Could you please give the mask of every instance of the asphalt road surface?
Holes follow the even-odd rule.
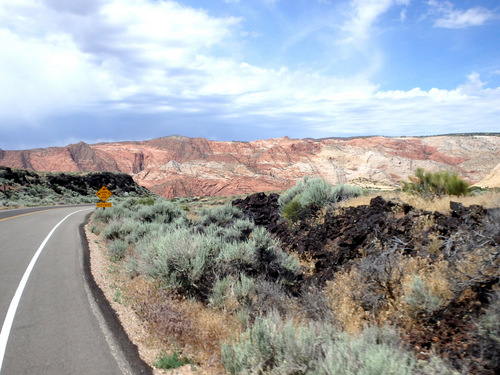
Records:
[[[43,374],[83,374],[87,375],[146,374],[151,371],[138,357],[137,350],[128,340],[111,309],[93,280],[88,269],[88,253],[82,232],[82,224],[93,207],[82,206],[46,209],[0,211],[0,375]]]

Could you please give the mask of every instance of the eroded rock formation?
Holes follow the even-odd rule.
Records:
[[[490,187],[500,186],[498,166],[500,162],[500,135],[469,135],[462,136],[406,137],[391,138],[383,137],[312,139],[297,139],[283,138],[245,142],[218,142],[205,139],[174,136],[139,142],[104,143],[89,145],[82,142],[64,147],[15,151],[0,150],[0,165],[37,171],[64,172],[89,171],[112,171],[130,173],[136,182],[158,194],[166,197],[211,195],[231,195],[267,191],[280,191],[288,188],[305,176],[320,176],[332,184],[347,183],[364,187],[379,188],[396,187],[419,167],[434,171],[445,169],[454,170],[470,182]]]

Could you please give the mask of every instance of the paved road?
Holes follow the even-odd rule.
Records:
[[[0,211],[0,324],[2,328],[0,336],[0,375],[36,374],[70,374],[101,375],[149,373],[149,369],[139,360],[134,347],[124,339],[124,334],[104,299],[84,270],[88,263],[88,256],[82,248],[81,226],[92,207],[65,207],[54,209],[45,209],[34,212],[24,211]],[[23,274],[25,283],[23,290]]]

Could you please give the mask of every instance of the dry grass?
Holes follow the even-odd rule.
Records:
[[[348,272],[342,271],[336,274],[335,281],[328,281],[325,290],[325,294],[330,303],[335,319],[342,326],[341,328],[351,334],[360,333],[369,321],[369,313],[362,308],[355,293],[355,292],[362,289],[361,278],[357,269],[353,269]]]
[[[241,327],[236,318],[222,311],[211,310],[199,302],[184,299],[173,295],[168,292],[157,287],[153,284],[142,281],[129,283],[129,291],[134,301],[134,309],[138,316],[145,322],[154,341],[158,343],[162,350],[171,351],[181,351],[182,355],[191,359],[197,364],[197,370],[204,374],[220,374],[224,373],[220,357],[220,343],[233,337],[241,332]]]
[[[381,196],[387,200],[391,200],[395,202],[399,202],[406,203],[418,209],[430,211],[438,211],[444,213],[450,213],[450,202],[452,201],[461,203],[465,206],[476,205],[480,205],[486,208],[491,208],[500,207],[500,191],[489,191],[480,195],[460,197],[452,196],[447,196],[430,200],[423,199],[422,197],[411,195],[398,191],[385,191],[383,192],[372,192],[366,195],[350,199],[339,203],[338,206],[343,207],[354,207],[362,205],[369,205],[371,199],[377,196]]]
[[[360,267],[354,267],[347,271],[339,271],[333,281],[327,282],[324,292],[330,303],[333,314],[344,330],[352,334],[361,332],[368,325],[383,325],[387,324],[410,325],[417,323],[412,316],[410,307],[404,297],[410,292],[414,276],[418,276],[425,284],[431,293],[446,304],[453,298],[453,292],[447,277],[448,263],[444,261],[433,262],[428,258],[400,256],[393,266],[385,269],[390,269],[382,283],[376,283],[380,288],[375,291],[369,285],[373,275],[365,275]],[[362,308],[362,301],[367,299],[366,293],[375,293],[385,296],[382,299],[383,305],[375,310],[367,311]]]

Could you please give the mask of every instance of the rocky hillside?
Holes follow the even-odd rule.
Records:
[[[450,201],[450,213],[424,211],[401,202],[387,201],[380,196],[372,198],[369,205],[351,206],[328,211],[321,219],[302,220],[291,227],[280,220],[277,194],[267,195],[260,193],[233,201],[233,205],[241,209],[245,218],[265,227],[279,239],[283,249],[297,256],[308,269],[301,280],[303,292],[308,284],[315,286],[314,293],[323,288],[334,290],[333,308],[337,322],[347,329],[357,320],[360,325],[387,323],[399,326],[404,343],[416,350],[420,359],[427,359],[433,351],[462,373],[489,375],[500,374],[500,346],[497,342],[494,350],[483,333],[491,330],[480,328],[490,318],[495,331],[499,331],[500,310],[493,297],[498,289],[500,245],[500,208],[487,209],[478,205],[465,206],[458,202]],[[431,296],[431,288],[444,299],[432,309],[412,310],[413,301],[409,298],[414,291],[404,290],[404,277],[410,278],[415,277],[427,278],[429,289],[419,291],[420,297]],[[320,304],[309,303],[308,311],[315,320],[326,311]],[[490,315],[495,308],[495,318]],[[410,323],[405,313],[412,317]]]
[[[419,167],[432,171],[449,169],[457,172],[471,183],[486,187],[499,187],[500,183],[498,176],[500,165],[500,134],[488,135],[454,135],[426,137],[395,137],[335,138],[318,140],[281,138],[248,142],[220,142],[203,139],[174,136],[138,142],[103,143],[91,145],[82,142],[64,147],[15,151],[0,150],[0,165],[37,171],[66,172],[89,171],[111,171],[129,173],[137,183],[164,197],[214,195],[231,195],[263,191],[281,191],[293,185],[304,176],[320,176],[332,184],[347,183],[365,187],[381,188],[396,187]]]
[[[84,173],[40,173],[26,170],[0,166],[0,207],[7,207],[62,204],[87,203],[95,203],[99,201],[95,194],[103,185],[110,189],[114,195],[118,197],[126,195],[141,196],[147,196],[151,194],[148,190],[134,182],[131,176],[123,173],[102,172]]]

